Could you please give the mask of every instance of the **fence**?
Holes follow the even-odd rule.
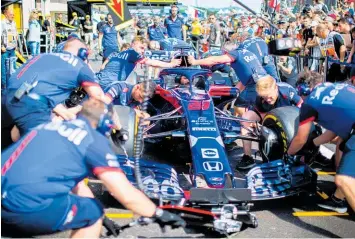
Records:
[[[333,59],[330,57],[318,57],[306,56],[298,54],[292,56],[288,56],[286,57],[291,57],[295,59],[297,71],[298,74],[303,71],[305,66],[309,66],[309,62],[311,61],[315,61],[317,62],[319,67],[316,71],[317,72],[324,76],[324,82],[328,81],[331,79],[327,79],[328,72],[330,65],[335,64],[336,64],[350,68],[355,67],[355,64],[351,64],[337,60]],[[345,72],[340,72],[348,77],[350,72],[349,70],[345,70]],[[276,63],[279,56],[275,55],[271,55],[274,57]],[[276,66],[279,73],[280,70],[278,64],[276,64]]]

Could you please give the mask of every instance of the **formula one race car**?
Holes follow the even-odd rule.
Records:
[[[170,147],[179,149],[181,154],[187,152],[190,156],[189,180],[191,184],[187,187],[181,184],[178,174],[170,165],[139,159],[139,173],[144,185],[143,189],[148,196],[159,201],[163,208],[176,212],[180,212],[189,223],[207,226],[221,233],[230,233],[239,231],[243,223],[257,227],[257,221],[254,215],[249,212],[252,201],[279,198],[297,194],[315,188],[317,175],[308,165],[317,153],[318,148],[311,148],[306,145],[300,154],[305,156],[302,160],[298,157],[286,157],[286,150],[298,126],[298,108],[292,107],[284,107],[273,110],[267,114],[261,125],[251,121],[233,116],[215,106],[214,101],[218,100],[238,97],[238,89],[232,86],[216,85],[210,77],[211,71],[206,69],[184,68],[165,69],[161,72],[155,96],[150,102],[148,111],[152,116],[148,119],[151,123],[144,131],[143,137],[145,142],[166,145],[166,140],[170,143]],[[257,142],[264,162],[256,166],[243,176],[232,169],[226,152],[225,145],[237,139],[243,139]],[[116,147],[116,153],[122,155],[121,148],[125,148],[124,152],[125,156],[119,156],[121,165],[131,182],[137,186],[135,164],[133,157],[133,149],[141,150],[141,142],[134,141],[134,136],[130,138],[122,147]],[[121,121],[126,123],[123,127],[128,129],[131,135],[135,135],[137,124],[134,111],[121,106],[115,106],[115,110],[124,117]],[[257,126],[249,131],[249,135],[243,137],[240,133],[241,121],[253,123]],[[183,84],[176,80],[177,76],[188,78],[188,83]],[[311,137],[319,135],[315,127]],[[188,147],[176,147],[180,144]]]

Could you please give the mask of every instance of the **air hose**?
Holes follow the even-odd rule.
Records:
[[[142,176],[140,168],[140,159],[143,152],[144,144],[143,132],[144,130],[144,119],[143,117],[139,117],[138,129],[134,144],[134,162],[135,168],[134,166],[135,178],[137,183],[138,189],[140,189],[143,193],[144,191],[144,187],[142,179]],[[145,68],[144,75],[143,86],[144,84],[144,99],[140,110],[145,113],[146,113],[148,104],[149,96],[147,91],[148,87],[151,82],[152,81],[148,79],[147,75],[147,68]]]

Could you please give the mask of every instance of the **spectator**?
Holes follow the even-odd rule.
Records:
[[[323,24],[319,24],[316,28],[317,34],[320,38],[326,40],[322,42],[321,47],[322,53],[334,59],[339,60],[343,62],[345,58],[346,50],[345,42],[343,38],[339,33],[335,32],[330,32],[327,27],[327,26]],[[336,63],[331,63],[327,73],[327,81],[334,82],[343,81],[346,79],[346,75],[343,73],[345,68],[346,67],[340,65]]]
[[[81,25],[76,12],[73,12],[72,15],[73,16],[72,20],[68,23],[73,26],[77,29],[76,33],[79,37],[81,36],[80,31]]]
[[[45,15],[46,19],[43,24],[44,29],[42,30],[49,32],[47,33],[51,33],[51,15],[49,14],[47,14]]]
[[[166,28],[161,25],[161,20],[159,16],[155,16],[153,19],[153,25],[148,27],[148,36],[150,41],[159,41],[164,39],[167,38],[167,32]]]
[[[63,23],[63,14],[61,13],[59,13],[57,18],[56,21],[56,22],[61,23]]]
[[[352,48],[350,52],[348,57],[347,62],[347,63],[351,64],[349,63],[355,64],[355,55],[354,57],[355,49],[355,40],[352,40]],[[355,77],[355,66],[353,66],[351,67],[350,78],[351,78],[354,83],[355,81],[354,82]],[[352,39],[355,39],[355,28],[352,28],[350,32],[351,34]]]
[[[27,38],[28,46],[30,50],[31,55],[34,56],[40,54],[40,43],[41,37],[40,39],[41,30],[41,26],[38,20],[38,13],[37,11],[33,11],[30,13],[29,22],[29,28]]]
[[[146,37],[147,35],[147,31],[146,27],[148,26],[146,24],[142,19],[138,21],[135,29],[135,36]]]
[[[200,23],[198,18],[196,18],[192,21],[191,28],[191,35],[199,39],[202,35],[202,25]]]
[[[278,26],[279,30],[277,32],[278,37],[281,38],[286,36],[287,34],[287,25],[285,20],[281,20],[278,22]]]
[[[338,28],[340,33],[345,34],[349,34],[351,29],[350,24],[348,24],[352,21],[346,18],[341,18],[338,22]],[[352,22],[353,24],[353,21]]]
[[[97,25],[97,33],[99,33],[102,26],[104,26],[106,23],[105,18],[102,14],[100,17],[100,21]]]
[[[202,31],[204,39],[207,39],[210,33],[210,27],[207,20],[203,20],[205,21],[201,21],[202,29],[203,29]]]
[[[208,39],[209,44],[212,45],[220,46],[221,44],[221,29],[220,24],[217,20],[215,14],[210,14],[208,19],[210,24],[210,33]]]
[[[167,29],[168,37],[171,38],[175,38],[177,39],[186,41],[186,31],[184,27],[184,20],[179,17],[178,16],[179,9],[178,8],[176,5],[172,5],[170,11],[171,15],[165,19],[164,24]]]
[[[326,6],[322,0],[314,0],[314,11],[317,12],[325,12],[323,13],[328,14],[329,10],[327,6],[327,4]]]
[[[311,19],[313,19],[314,13],[312,6],[310,4],[306,4],[304,8],[303,9],[302,14],[307,17]]]
[[[255,31],[256,33],[259,27],[257,23],[256,25],[256,19],[251,19],[250,21],[250,25],[253,30],[253,31],[255,35]]]
[[[307,17],[304,17],[303,22],[303,31],[302,33],[304,46],[306,45],[309,39],[313,39],[314,35],[311,27],[311,18]]]
[[[335,28],[334,23],[335,22],[334,18],[333,18],[329,16],[328,16],[324,19],[324,23],[327,27],[329,31],[334,31]]]
[[[254,34],[257,38],[258,37],[264,38],[264,24],[261,18],[257,18],[256,20],[256,24],[258,27]]]
[[[4,13],[5,19],[1,21],[1,32],[2,30],[1,37],[1,88],[2,90],[6,88],[6,76],[8,72],[6,66],[6,59],[8,59],[12,57],[15,57],[15,50],[17,46],[17,42],[18,36],[16,24],[14,20],[14,15],[13,11],[7,8],[4,11]]]
[[[306,45],[306,49],[312,49],[312,57],[314,57],[314,58],[309,60],[310,66],[310,70],[319,72],[319,59],[321,56],[320,43],[320,39],[317,37],[316,32],[316,27],[317,27],[319,23],[315,21],[312,21],[311,25],[314,36],[313,39],[308,41]]]
[[[287,37],[288,36],[294,38],[298,38],[299,33],[299,29],[297,25],[297,21],[296,18],[291,17],[289,20],[289,25],[286,30]]]
[[[281,75],[281,80],[285,82],[294,87],[295,87],[297,81],[298,75],[298,71],[296,62],[295,58],[286,56],[279,56],[279,61],[277,65],[278,65]]]
[[[254,34],[254,32],[252,28],[251,28],[247,18],[246,17],[242,17],[241,20],[241,27],[238,28],[237,33],[240,38],[247,36],[253,36]]]
[[[83,29],[84,34],[85,44],[87,44],[92,50],[93,38],[93,24],[91,20],[89,15],[86,15]]]

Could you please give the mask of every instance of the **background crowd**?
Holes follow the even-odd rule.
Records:
[[[317,71],[326,75],[329,81],[343,81],[355,74],[355,70],[350,65],[346,66],[335,63],[328,63],[327,70],[323,66],[324,56],[330,56],[334,59],[351,64],[355,61],[354,54],[353,40],[355,35],[354,22],[354,1],[329,1],[315,0],[302,6],[297,5],[293,8],[274,9],[269,7],[264,13],[257,16],[251,15],[246,11],[242,13],[231,8],[228,14],[210,13],[203,17],[196,18],[180,15],[178,5],[168,14],[160,16],[154,15],[133,15],[133,27],[115,31],[115,24],[110,16],[101,16],[101,21],[94,25],[90,15],[86,15],[84,20],[80,20],[75,12],[68,16],[68,24],[73,27],[72,33],[83,39],[90,47],[97,58],[98,54],[106,48],[112,49],[103,53],[104,57],[111,52],[122,47],[124,43],[128,43],[136,36],[142,36],[152,41],[160,41],[166,38],[175,38],[194,43],[199,43],[197,52],[205,52],[214,47],[220,48],[224,42],[229,41],[241,42],[248,37],[253,36],[260,37],[268,41],[274,38],[282,38],[287,37],[296,38],[302,41],[302,48],[299,55],[302,59],[288,56],[278,57],[276,61],[281,79],[294,86],[299,71],[306,67],[313,71]],[[51,47],[44,50],[51,51],[64,39],[58,38],[58,33],[63,33],[63,15],[59,14],[53,22],[49,14],[44,16],[37,10],[32,10],[29,19],[29,28],[25,34],[28,57],[33,57],[41,52],[41,34],[48,33]],[[4,11],[5,18],[2,22],[2,87],[4,86],[6,77],[6,58],[15,58],[15,49],[19,47],[16,26],[14,20],[14,13],[6,9]],[[278,31],[261,19],[262,18],[277,25]],[[159,45],[151,44],[152,49],[159,49]],[[107,29],[103,26],[109,26],[113,30]],[[101,29],[103,37],[99,37]]]

